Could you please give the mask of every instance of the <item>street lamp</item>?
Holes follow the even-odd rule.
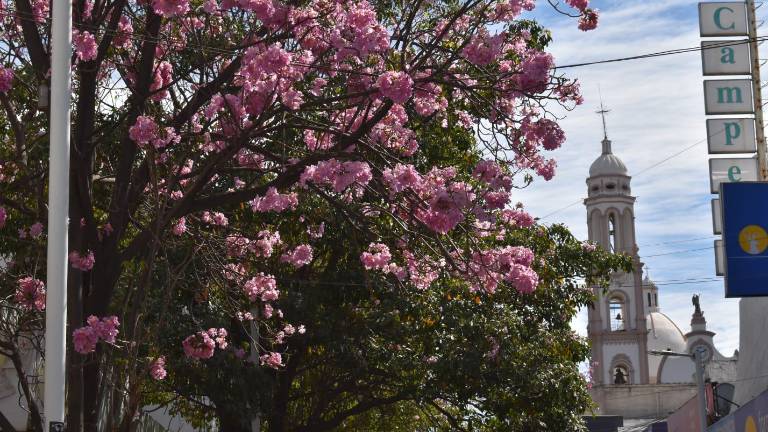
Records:
[[[696,378],[698,390],[699,413],[701,432],[706,432],[707,426],[707,422],[706,399],[704,381],[704,360],[707,349],[702,346],[697,346],[694,350],[694,354],[686,353],[681,353],[669,351],[660,351],[652,350],[647,353],[654,355],[667,356],[688,357],[694,361],[696,369]]]

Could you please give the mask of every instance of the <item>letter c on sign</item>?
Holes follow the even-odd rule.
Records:
[[[714,13],[714,22],[717,27],[722,30],[731,30],[735,29],[735,22],[731,22],[730,26],[723,26],[723,23],[721,21],[721,15],[723,11],[727,11],[734,14],[734,10],[728,7],[721,7],[716,9]]]
[[[737,182],[741,181],[741,170],[739,166],[730,166],[728,169],[728,177],[729,181],[733,182]]]

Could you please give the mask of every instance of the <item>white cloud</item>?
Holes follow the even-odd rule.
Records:
[[[586,103],[567,115],[561,123],[569,138],[565,146],[554,153],[560,165],[557,176],[551,182],[537,181],[529,189],[518,192],[514,200],[523,202],[534,215],[543,216],[572,204],[586,196],[586,179],[590,164],[600,153],[603,130],[600,117],[593,112],[599,108],[598,85],[609,112],[607,118],[609,138],[613,141],[613,150],[635,174],[696,143],[693,148],[661,165],[632,178],[632,190],[636,198],[636,230],[641,256],[659,285],[661,308],[686,332],[690,327],[692,293],[702,293],[702,306],[718,347],[727,356],[738,346],[738,301],[724,299],[722,282],[680,283],[715,278],[713,250],[691,250],[712,247],[712,235],[707,154],[700,53],[693,53],[567,69],[561,71],[580,80]],[[696,47],[700,44],[697,25],[697,2],[680,0],[634,1],[602,2],[601,7],[601,26],[593,32],[579,32],[574,21],[543,14],[542,21],[553,33],[552,51],[560,65],[628,56],[678,48]],[[543,221],[565,223],[579,238],[586,238],[586,216],[583,204],[578,203],[559,212]],[[580,315],[573,324],[583,335],[586,330],[586,318]],[[691,242],[667,243],[692,238],[702,238]]]

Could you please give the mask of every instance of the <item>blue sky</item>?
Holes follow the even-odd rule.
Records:
[[[738,345],[738,300],[725,299],[722,280],[689,283],[691,279],[712,280],[715,276],[710,204],[708,164],[700,52],[562,70],[569,76],[579,78],[586,102],[561,121],[569,139],[563,148],[553,153],[559,164],[558,174],[551,182],[538,181],[528,189],[517,193],[514,201],[522,201],[535,216],[541,217],[574,203],[586,195],[585,181],[590,164],[600,154],[602,134],[601,118],[595,112],[599,107],[598,86],[610,112],[607,116],[608,134],[613,143],[613,151],[628,165],[636,202],[636,231],[641,257],[659,287],[661,309],[673,319],[684,332],[688,331],[692,311],[691,294],[700,292],[702,305],[710,330],[716,332],[715,343],[723,354],[730,356]],[[598,30],[585,33],[577,29],[575,20],[556,15],[543,0],[532,15],[553,31],[554,40],[551,51],[560,65],[623,57],[658,51],[699,46],[697,1],[669,0],[592,1],[602,14]],[[585,208],[580,202],[545,219],[545,223],[564,222],[579,238],[587,238]],[[691,149],[652,169],[647,168],[692,145]],[[574,325],[581,332],[585,332],[585,317],[582,313]],[[758,19],[765,15],[758,9]]]

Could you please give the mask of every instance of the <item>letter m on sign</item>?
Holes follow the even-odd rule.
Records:
[[[726,80],[708,80],[704,81],[704,87],[706,111],[706,115],[733,114],[750,114],[754,112],[753,103],[752,84],[752,80],[748,79],[728,79]]]
[[[738,103],[743,103],[742,93],[740,88],[736,87],[717,87],[718,103],[725,103],[729,104]]]

